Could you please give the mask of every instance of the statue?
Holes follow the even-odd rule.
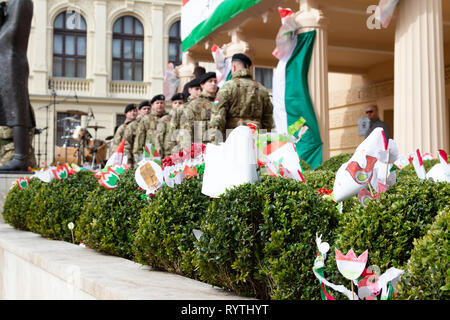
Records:
[[[14,151],[14,155],[11,161],[0,167],[0,170],[22,170],[26,171],[28,167],[28,156],[30,144],[29,130],[35,126],[35,121],[31,105],[29,100],[28,83],[29,69],[27,57],[27,50],[33,12],[33,5],[32,0],[10,0],[9,3],[4,2],[0,3],[0,126],[4,126],[11,127],[13,131]]]

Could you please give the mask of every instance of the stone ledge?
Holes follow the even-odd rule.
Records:
[[[17,230],[6,224],[0,224],[0,299],[118,299],[125,300],[129,299],[142,300],[222,300],[247,299],[213,286],[188,278],[166,272],[157,271],[129,260],[100,253],[92,249],[82,247],[66,242],[46,239],[37,234]]]

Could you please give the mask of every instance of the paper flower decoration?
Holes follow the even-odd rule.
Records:
[[[53,167],[50,169],[55,179],[60,180],[67,178],[69,176],[69,172],[70,172],[66,165],[65,164],[63,165],[57,165],[57,167],[55,168]]]
[[[436,182],[450,182],[450,166],[448,162],[448,158],[447,153],[443,150],[438,150],[440,162],[431,168],[427,174],[423,162],[423,158],[421,154],[420,149],[417,149],[414,153],[412,157],[412,163],[419,179],[431,179]]]
[[[357,258],[352,248],[345,256],[336,248],[335,249],[336,262],[338,269],[342,275],[346,278],[350,280],[356,280],[363,272],[367,262],[368,256],[368,250],[365,251]]]
[[[155,193],[157,189],[161,187],[164,182],[164,178],[163,171],[160,165],[153,161],[142,161],[138,168],[136,170],[135,175],[135,179],[139,187],[145,190],[147,195]]]
[[[111,166],[107,166],[109,167],[106,167],[106,172],[101,172],[100,177],[98,181],[99,184],[108,189],[111,190],[116,188],[118,183],[120,179],[119,174],[115,172],[113,168]]]
[[[30,181],[28,177],[22,177],[18,179],[17,178],[16,183],[19,189],[23,189],[27,187],[29,185]]]

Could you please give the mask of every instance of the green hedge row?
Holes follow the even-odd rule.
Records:
[[[130,170],[121,175],[118,187],[110,191],[98,184],[91,172],[81,172],[62,181],[54,180],[48,184],[32,179],[30,185],[22,190],[14,186],[5,200],[3,214],[5,221],[18,229],[36,232],[47,238],[72,241],[71,233],[67,226],[70,221],[75,224],[74,233],[76,245],[81,241],[91,248],[133,260],[159,270],[164,270],[193,278],[233,291],[240,295],[266,299],[320,299],[320,285],[311,271],[316,254],[315,234],[319,233],[331,246],[325,268],[326,276],[333,283],[348,285],[348,281],[342,278],[336,268],[334,257],[335,246],[345,253],[352,247],[358,255],[369,248],[369,265],[378,265],[382,272],[393,265],[406,271],[401,281],[398,299],[447,299],[449,286],[448,259],[448,205],[450,201],[450,189],[449,184],[418,180],[409,166],[399,173],[397,183],[364,209],[355,197],[344,202],[344,211],[340,215],[331,200],[322,199],[316,190],[323,188],[332,189],[338,164],[348,160],[346,155],[329,160],[328,170],[309,170],[304,173],[306,184],[283,178],[264,177],[257,183],[245,184],[227,191],[220,199],[211,199],[201,193],[202,177],[188,179],[173,188],[163,186],[151,200],[143,200],[144,191],[139,190],[134,180],[134,172]],[[197,241],[193,229],[201,230],[203,234]]]

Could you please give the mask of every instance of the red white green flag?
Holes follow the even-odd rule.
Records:
[[[185,51],[196,44],[225,23],[256,4],[263,0],[183,0],[182,14],[181,19],[181,34],[183,51]]]

